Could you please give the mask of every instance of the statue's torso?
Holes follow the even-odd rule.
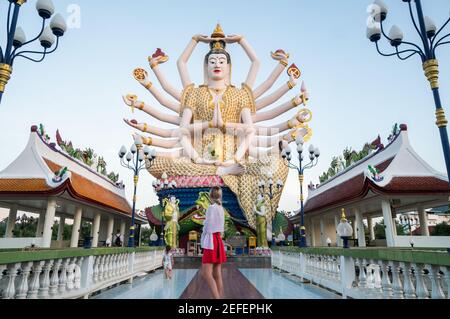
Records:
[[[211,159],[211,149],[216,149],[216,154],[218,160],[225,161],[233,158],[237,148],[238,139],[235,132],[224,132],[216,127],[205,131],[201,138],[193,136],[192,141],[195,149],[202,157]],[[229,123],[241,123],[241,113],[244,108],[249,108],[252,113],[255,113],[255,105],[251,89],[244,85],[239,89],[233,86],[228,86],[222,97],[222,101],[219,105],[223,121]],[[202,122],[213,120],[215,106],[214,101],[214,97],[206,85],[196,87],[192,86],[186,88],[183,92],[181,103],[183,112],[185,108],[191,108],[193,115],[192,122]]]

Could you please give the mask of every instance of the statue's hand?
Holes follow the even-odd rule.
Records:
[[[122,96],[123,100],[124,100],[125,104],[131,107],[134,107],[136,104],[137,100],[137,96],[135,95],[125,95],[127,96]]]
[[[213,39],[205,35],[196,35],[192,38],[198,42],[206,43],[208,44],[212,42],[213,40]]]
[[[139,129],[137,130],[142,130],[143,128],[143,124],[137,123],[137,121],[133,120],[123,119],[125,123],[134,128]]]
[[[294,75],[290,75],[290,79],[289,82],[294,86],[298,85],[297,84],[297,80]]]
[[[239,43],[243,38],[243,36],[241,35],[231,35],[227,36],[224,40],[226,43],[230,44],[235,43]]]

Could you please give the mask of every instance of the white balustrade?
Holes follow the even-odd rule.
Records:
[[[0,295],[2,299],[14,299],[81,298],[96,291],[119,283],[124,282],[142,272],[149,272],[162,267],[163,251],[155,250],[131,252],[86,256],[50,259],[38,261],[29,261],[6,264],[0,264]],[[89,280],[83,276],[90,276]]]
[[[276,250],[271,255],[272,267],[289,273],[298,277],[307,279],[314,284],[318,284],[335,291],[346,297],[362,299],[417,299],[425,299],[429,298],[436,299],[450,298],[449,290],[450,284],[450,267],[393,260],[381,260],[362,258],[357,258],[310,253]]]

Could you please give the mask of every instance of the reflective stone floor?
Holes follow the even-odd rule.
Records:
[[[159,270],[153,273],[143,277],[135,278],[132,284],[124,284],[106,291],[96,296],[92,297],[92,299],[178,299],[196,274],[198,270],[196,269],[185,269],[181,270],[173,270],[173,277],[171,281],[164,278],[164,274],[162,270]]]
[[[342,297],[329,291],[313,285],[297,283],[284,277],[278,272],[274,271],[271,269],[240,269],[241,273],[249,280],[266,299],[338,299]]]
[[[92,297],[92,299],[179,299],[198,271],[197,269],[174,269],[172,281],[165,280],[161,269],[154,273],[141,277],[135,278],[133,284],[125,284],[111,289]],[[277,272],[270,269],[239,269],[240,271],[259,292],[267,299],[336,299],[341,297],[324,289],[314,286],[306,284],[300,284],[286,278]]]

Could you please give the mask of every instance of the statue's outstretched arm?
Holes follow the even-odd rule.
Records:
[[[266,81],[264,82],[258,87],[253,91],[254,98],[257,99],[260,97],[270,89],[288,65],[288,61],[289,55],[285,53],[285,52],[281,50],[277,50],[276,52],[271,54],[273,59],[279,61],[279,63],[275,68]]]
[[[191,56],[199,41],[205,42],[207,38],[207,36],[201,35],[195,35],[191,40],[177,62],[177,66],[180,76],[182,83],[184,89],[190,85],[191,84],[192,84],[187,67],[187,63]]]
[[[164,139],[151,137],[147,137],[137,134],[133,134],[135,141],[138,137],[142,140],[142,144],[150,146],[154,146],[163,148],[168,149],[172,149],[177,147],[181,147],[179,144],[179,139]]]
[[[245,79],[245,83],[249,88],[253,88],[254,85],[256,80],[257,75],[259,71],[261,63],[254,50],[244,37],[238,36],[239,37],[240,37],[239,43],[242,47],[251,61],[251,65],[246,81]]]
[[[128,119],[124,119],[125,123],[134,128],[141,131],[141,132],[153,134],[160,137],[165,138],[170,138],[177,137],[177,135],[178,129],[165,129],[159,128],[152,126],[150,126],[144,123],[134,123]]]
[[[153,84],[154,83],[150,82],[146,75],[139,78],[135,76],[136,80],[152,94],[157,100],[160,104],[177,113],[179,113],[180,109],[180,104],[172,101],[164,96],[163,95]],[[157,65],[155,68],[154,66],[154,72],[158,67]],[[180,99],[179,97],[178,102]],[[163,85],[162,82],[161,85]]]
[[[293,118],[290,120],[286,122],[282,122],[276,125],[268,127],[259,126],[255,126],[256,130],[256,135],[261,136],[275,136],[288,130],[291,130],[298,126],[308,120],[307,119],[308,114],[307,113],[305,114],[298,114]]]
[[[182,93],[167,81],[165,77],[162,73],[159,67],[159,63],[155,65],[151,63],[152,69],[158,80],[164,90],[165,91],[178,101],[180,102]],[[163,101],[168,101],[165,98],[162,102],[157,96],[153,90],[150,90],[151,92],[158,100],[161,104],[166,106],[177,112],[179,111],[179,105],[175,104],[178,108],[178,110],[174,109],[168,105],[165,104],[169,102],[164,103]],[[170,105],[174,105],[173,103]]]
[[[255,136],[253,140],[252,141],[252,145],[253,147],[264,148],[269,148],[278,147],[280,142],[281,141],[289,143],[293,142],[294,140],[291,133],[287,133],[289,134],[270,136]],[[300,128],[298,132],[298,133],[302,134],[303,132]]]
[[[257,113],[256,114],[252,116],[253,122],[257,123],[273,119],[294,108],[302,104],[304,104],[304,98],[306,101],[309,97],[307,92],[302,89],[302,92],[295,97],[290,101],[285,103],[270,110],[265,112]]]
[[[123,99],[126,105],[131,106],[129,107],[137,108],[152,116],[161,121],[172,124],[176,125],[180,125],[180,120],[179,116],[171,115],[160,112],[159,110],[148,105],[141,101],[138,101],[136,96],[132,96],[128,95],[129,96],[123,96]]]
[[[256,101],[256,110],[260,110],[274,103],[280,99],[283,96],[297,85],[297,81],[294,76],[291,76],[289,81],[284,85],[280,87],[280,88],[270,95],[264,98],[257,100]]]

